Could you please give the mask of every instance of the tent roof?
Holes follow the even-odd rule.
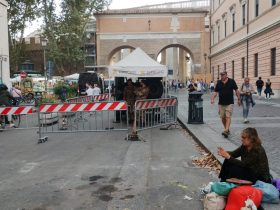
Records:
[[[167,75],[167,67],[163,65],[160,64],[154,60],[142,50],[138,48],[131,53],[123,59],[112,66],[109,67],[109,73],[110,77],[166,77]]]
[[[64,76],[64,79],[70,79],[68,80],[73,79],[78,79],[79,78],[79,74],[78,73],[74,73],[74,74],[66,76]]]

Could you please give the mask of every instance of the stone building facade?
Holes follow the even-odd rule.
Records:
[[[279,14],[280,10],[280,0],[211,0],[210,8],[211,46],[210,50],[211,74],[213,80],[217,80],[220,72],[226,70],[231,78],[235,79],[240,87],[245,77],[249,77],[254,85],[259,76],[265,81],[270,78],[272,84],[272,88],[276,96],[279,97],[280,89],[280,18]]]
[[[134,49],[139,47],[154,59],[156,60],[159,54],[162,53],[163,58],[165,55],[165,49],[172,47],[178,47],[180,50],[177,55],[182,60],[185,56],[181,54],[182,50],[190,55],[193,64],[192,69],[193,74],[205,74],[209,75],[209,62],[205,58],[205,54],[209,56],[209,35],[208,24],[206,20],[208,13],[208,9],[198,9],[182,8],[176,9],[172,8],[164,9],[135,9],[120,10],[111,10],[95,14],[97,29],[96,37],[97,45],[97,65],[109,65],[113,55],[121,49],[126,48]],[[177,75],[179,79],[185,80],[187,76],[178,69]]]

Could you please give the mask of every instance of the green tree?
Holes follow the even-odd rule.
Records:
[[[27,23],[31,22],[37,18],[40,14],[40,8],[37,6],[40,4],[41,0],[7,0],[9,4],[8,11],[9,36],[10,58],[11,69],[14,70],[18,70],[18,67],[22,60],[25,56],[25,44],[23,38],[25,30]]]
[[[45,35],[48,40],[48,58],[54,61],[59,74],[63,75],[67,69],[70,74],[72,69],[76,71],[79,65],[83,64],[85,57],[85,55],[83,47],[85,39],[85,29],[87,24],[95,11],[101,11],[108,6],[111,2],[111,0],[63,0],[61,3],[61,10],[60,15],[55,15],[54,8],[54,0],[43,0],[44,8],[44,27]]]

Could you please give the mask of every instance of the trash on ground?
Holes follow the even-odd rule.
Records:
[[[212,154],[207,153],[207,155],[203,154],[203,156],[201,157],[195,157],[192,159],[192,163],[197,166],[200,167],[209,169],[211,171],[215,171],[217,174],[220,171],[221,167],[220,163],[215,158]]]
[[[184,198],[184,200],[189,200],[189,201],[193,199],[194,198],[192,198],[187,195],[185,195]]]
[[[178,185],[177,183],[177,186],[183,189],[187,189],[188,187],[185,185],[179,183]]]

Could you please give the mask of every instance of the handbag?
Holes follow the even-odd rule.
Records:
[[[224,196],[220,196],[214,192],[210,192],[212,193],[208,193],[204,198],[203,202],[204,206],[204,210],[223,210],[225,208],[226,204],[226,198]]]

